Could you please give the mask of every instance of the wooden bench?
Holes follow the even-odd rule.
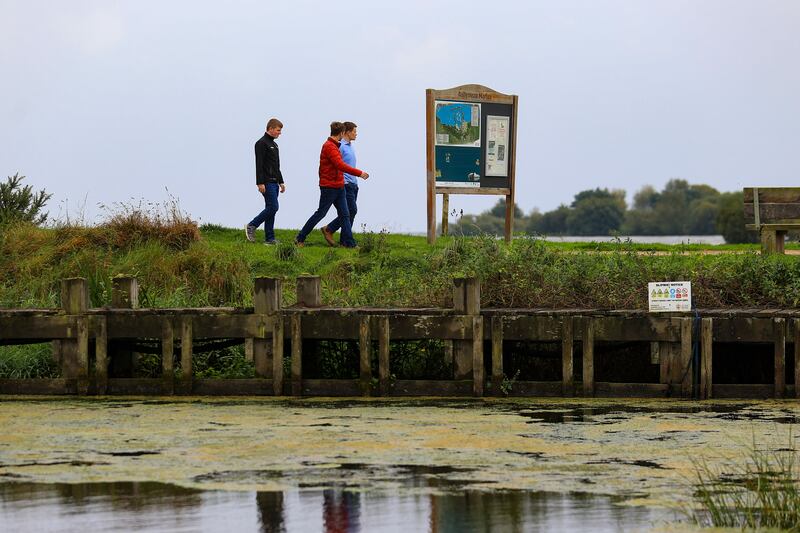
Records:
[[[788,231],[800,231],[800,187],[748,187],[743,189],[744,197],[744,216],[746,221],[754,221],[746,224],[746,229],[759,231],[762,250],[762,254],[784,253],[784,239]]]

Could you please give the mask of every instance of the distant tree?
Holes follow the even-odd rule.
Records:
[[[45,222],[48,214],[40,212],[52,195],[43,190],[34,193],[32,186],[28,185],[22,186],[22,181],[26,178],[17,173],[13,176],[9,176],[5,182],[0,183],[0,226],[16,222],[26,222],[39,225]]]
[[[659,193],[651,186],[645,186],[634,195],[633,208],[627,212],[622,228],[623,233],[635,235],[663,235],[712,234],[716,232],[715,220],[718,209],[719,191],[705,184],[691,185],[685,179],[671,179]]]
[[[527,230],[529,234],[554,235],[563,235],[567,233],[567,218],[570,212],[570,208],[562,203],[557,209],[543,213],[534,221],[533,217],[529,222]]]
[[[754,231],[746,230],[745,223],[743,205],[743,191],[722,193],[720,196],[718,213],[716,219],[716,231],[723,236],[727,243],[751,243],[758,242],[758,234]]]
[[[506,209],[506,202],[505,198],[501,198],[489,211],[488,213],[493,216],[498,217],[505,219]],[[523,212],[515,202],[514,209],[514,216],[516,220],[525,216]]]
[[[625,211],[624,191],[620,192],[611,192],[606,189],[599,189],[583,191],[576,195],[567,218],[567,229],[570,234],[577,235],[607,235],[614,231],[618,231],[624,219]]]

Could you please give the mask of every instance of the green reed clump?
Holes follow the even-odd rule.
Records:
[[[701,526],[728,527],[746,529],[767,529],[772,528],[788,531],[800,531],[800,467],[797,449],[789,436],[789,447],[775,450],[767,450],[758,446],[754,439],[745,457],[738,462],[730,462],[720,467],[712,467],[702,459],[695,464],[696,483],[693,498],[699,508],[690,512],[691,521]]]
[[[41,343],[37,344],[0,346],[0,378],[5,379],[38,378],[52,378],[59,377],[60,373],[58,366],[52,359],[52,352],[50,343]]]

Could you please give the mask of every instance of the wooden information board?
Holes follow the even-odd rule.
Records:
[[[513,230],[516,141],[518,96],[500,93],[482,85],[470,84],[443,90],[426,89],[426,138],[428,242],[432,244],[436,238],[436,194],[443,194],[443,214],[442,227],[443,235],[447,234],[449,194],[474,194],[505,195],[506,201],[505,240],[510,243]]]

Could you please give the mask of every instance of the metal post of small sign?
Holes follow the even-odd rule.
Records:
[[[475,194],[504,195],[506,202],[505,227],[505,240],[510,243],[513,231],[518,96],[500,93],[482,85],[469,84],[443,90],[426,89],[426,98],[427,228],[429,245],[436,241],[436,194],[442,194],[446,198],[451,194]],[[443,224],[446,228],[447,212],[443,212]]]

